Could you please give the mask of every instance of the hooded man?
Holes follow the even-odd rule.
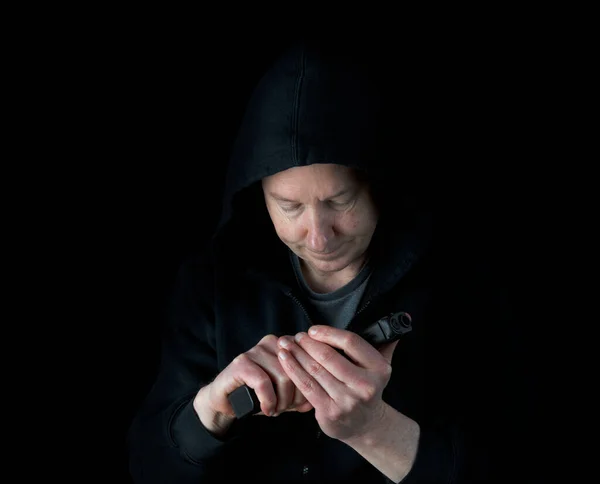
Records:
[[[245,479],[258,482],[332,481],[373,483],[396,482],[416,483],[481,482],[496,471],[487,462],[485,442],[477,439],[511,419],[501,416],[481,434],[477,433],[490,414],[485,383],[474,392],[473,357],[489,350],[475,350],[463,340],[471,319],[482,325],[499,323],[480,318],[487,308],[484,285],[468,304],[452,298],[456,288],[439,286],[432,249],[432,219],[425,205],[419,204],[409,161],[403,159],[402,150],[389,151],[401,137],[386,121],[385,83],[368,59],[336,46],[300,42],[284,53],[260,80],[247,107],[232,154],[226,182],[220,223],[205,252],[181,266],[157,379],[141,407],[130,430],[131,472],[136,483],[194,483]],[[409,314],[413,330],[392,343],[372,345],[359,335],[368,326],[392,314]],[[237,419],[228,396],[242,386],[254,390],[260,408],[256,414]],[[479,361],[491,379],[494,372]],[[502,311],[497,307],[493,317],[500,318]],[[504,462],[513,474],[509,457]]]

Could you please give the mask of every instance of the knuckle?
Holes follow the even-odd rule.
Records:
[[[282,373],[278,373],[275,377],[276,382],[278,386],[282,386],[282,387],[286,386],[290,386],[292,382],[291,381],[290,379],[286,374]]]
[[[245,353],[248,356],[257,357],[266,352],[264,348],[260,343],[249,350]]]
[[[272,387],[271,380],[267,377],[260,377],[257,381],[255,390],[259,391],[262,393],[271,393],[267,391]],[[272,399],[268,397],[267,401],[272,401]]]
[[[329,349],[323,350],[319,355],[319,360],[324,364],[325,364],[331,360],[337,353],[333,350],[330,347]]]
[[[265,386],[271,386],[272,384],[271,380],[267,374],[264,373],[257,377],[257,379],[260,385]]]
[[[345,336],[345,340],[344,343],[346,347],[351,348],[358,348],[360,345],[361,340],[357,333],[350,333]]]
[[[377,394],[378,386],[372,381],[364,377],[360,377],[352,382],[352,386],[355,390],[355,394],[360,401],[364,402],[372,400]]]
[[[372,384],[368,384],[364,386],[362,390],[363,398],[366,401],[370,401],[374,399],[377,394],[377,390],[378,390],[376,386]]]
[[[333,406],[329,411],[328,414],[328,418],[333,421],[339,421],[341,420],[343,416],[343,412],[341,408],[337,406]]]
[[[383,364],[381,371],[382,376],[387,379],[390,377],[391,377],[392,371],[392,365],[386,362],[386,363]]]
[[[312,379],[310,378],[304,378],[300,381],[300,385],[303,393],[310,393],[314,391],[314,384]]]
[[[278,339],[275,335],[271,334],[265,336],[260,340],[258,344],[260,345],[264,345],[271,346],[277,343]]]
[[[323,366],[318,363],[315,362],[311,362],[308,366],[308,372],[311,376],[315,376],[321,372],[323,368]]]
[[[246,364],[250,361],[250,359],[247,353],[242,353],[235,358],[232,363],[236,366],[242,366]]]

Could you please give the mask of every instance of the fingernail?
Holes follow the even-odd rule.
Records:
[[[290,344],[290,342],[288,338],[286,337],[281,337],[279,340],[279,345],[283,347],[288,347]]]
[[[285,359],[287,358],[287,355],[285,351],[280,351],[278,354],[279,358],[284,360]]]
[[[317,334],[317,332],[316,328],[313,328],[309,329],[309,333],[312,337],[313,336]]]
[[[296,334],[294,339],[295,339],[296,342],[299,342],[301,339],[306,333],[301,332]]]

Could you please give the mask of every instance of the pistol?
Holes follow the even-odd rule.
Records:
[[[375,346],[395,341],[405,334],[412,330],[412,318],[408,312],[396,312],[382,318],[367,327],[359,333],[366,341]],[[254,390],[246,385],[242,385],[228,395],[228,399],[234,410],[236,417],[240,419],[248,415],[260,412],[260,403]]]

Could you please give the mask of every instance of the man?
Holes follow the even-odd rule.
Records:
[[[464,342],[473,327],[468,321],[493,326],[503,313],[501,306],[480,320],[487,308],[488,288],[481,280],[468,305],[449,284],[438,296],[434,292],[431,216],[416,203],[404,177],[400,185],[384,165],[397,163],[398,153],[382,154],[382,115],[381,92],[362,59],[337,51],[299,43],[278,60],[260,82],[250,102],[233,151],[227,179],[221,222],[206,252],[182,265],[156,383],[139,411],[130,431],[131,472],[137,483],[182,483],[245,480],[290,482],[306,480],[356,482],[491,482],[500,469],[488,464],[490,432],[500,448],[512,414],[491,414],[495,391],[473,376],[472,357],[496,358],[496,347],[482,337],[477,350]],[[413,330],[398,341],[375,347],[359,335],[362,329],[385,316],[403,311],[413,315]],[[260,412],[238,420],[227,396],[243,385],[253,388],[260,402]],[[498,367],[477,359],[477,364],[496,385]],[[511,459],[503,459],[503,471],[515,476]]]
[[[295,337],[267,335],[253,348],[238,357],[196,396],[193,407],[201,422],[213,435],[223,436],[235,421],[227,396],[243,382],[255,389],[260,400],[263,414],[276,417],[287,411],[305,412],[314,408],[316,421],[325,435],[343,441],[385,474],[397,479],[406,475],[415,457],[419,430],[418,425],[382,401],[382,393],[390,378],[392,354],[398,341],[377,350],[355,334],[344,329],[351,320],[369,279],[368,251],[378,220],[377,211],[367,184],[349,168],[333,164],[314,164],[289,169],[264,178],[262,184],[266,205],[277,235],[291,251],[292,263],[299,281],[311,303],[317,310],[317,319],[325,323],[297,333]],[[343,350],[350,360],[333,349]]]

